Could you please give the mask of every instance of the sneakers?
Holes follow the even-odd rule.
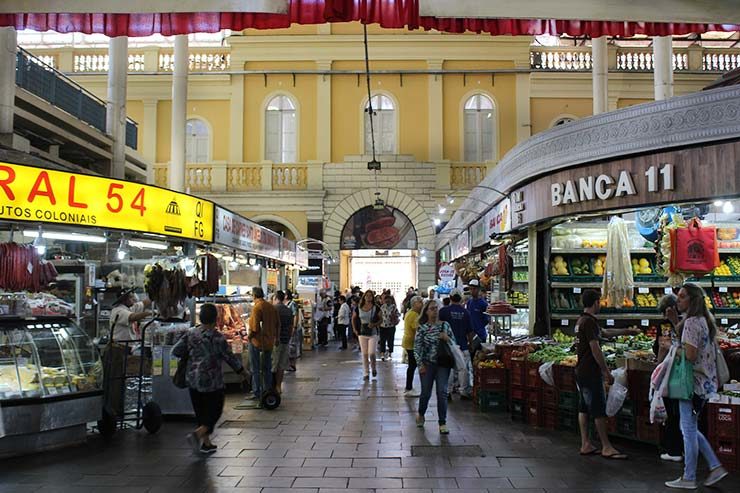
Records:
[[[664,461],[675,462],[682,462],[683,460],[683,456],[673,456],[667,453],[664,453],[660,455],[660,459]]]
[[[214,444],[208,446],[204,444],[199,449],[200,453],[205,454],[211,454],[215,453],[218,449],[218,447]]]
[[[377,377],[377,370],[375,369],[372,370],[372,375],[373,377]]]
[[[384,362],[386,361],[386,355],[387,354],[383,353],[381,355],[381,361]]]
[[[425,423],[425,418],[422,416],[417,415],[416,420],[416,424],[417,428],[423,428]]]
[[[448,435],[450,432],[447,426],[445,425],[440,425],[439,427],[439,431],[440,435]]]
[[[677,479],[672,481],[665,482],[665,486],[669,488],[678,489],[694,490],[697,489],[697,485],[696,481],[692,480],[684,480],[682,476]]]
[[[420,396],[420,392],[413,389],[409,390],[405,390],[404,393],[404,397],[411,398],[419,397]]]
[[[193,450],[194,453],[198,453],[201,449],[201,442],[200,440],[195,433],[189,433],[186,437],[189,444]]]
[[[711,471],[709,475],[703,484],[706,486],[710,487],[714,485],[726,477],[729,473],[721,466]]]

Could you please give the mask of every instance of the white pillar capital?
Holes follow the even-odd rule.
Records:
[[[182,192],[185,188],[185,177],[186,139],[185,135],[186,117],[187,91],[189,58],[188,53],[188,35],[176,35],[174,45],[174,67],[172,79],[172,107],[171,164],[169,168],[169,189]]]

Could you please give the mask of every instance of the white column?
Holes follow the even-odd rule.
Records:
[[[429,122],[428,135],[428,161],[437,163],[443,160],[443,140],[444,135],[443,116],[443,75],[439,74],[430,74],[428,82],[428,103],[429,111],[428,118]],[[443,66],[443,60],[428,60],[427,65],[429,70],[442,70]]]
[[[185,137],[186,115],[188,71],[189,62],[188,49],[188,35],[176,35],[174,46],[174,66],[172,84],[172,99],[171,152],[168,187],[173,190],[181,192],[185,191],[185,166],[186,142]]]
[[[158,99],[145,99],[143,102],[144,115],[139,130],[142,134],[142,156],[151,164],[157,163],[157,151],[158,129],[157,123],[158,103]]]
[[[15,102],[16,84],[15,80],[16,68],[17,34],[15,29],[11,27],[0,28],[0,137],[9,138],[13,133],[13,123]]]
[[[229,163],[239,163],[243,162],[244,135],[244,93],[245,87],[243,75],[231,75],[231,82],[230,119]]]
[[[673,96],[673,75],[672,52],[672,36],[666,36],[664,37],[653,37],[653,44],[654,83],[654,94],[655,100],[663,100]]]
[[[608,88],[608,60],[607,37],[604,36],[592,39],[592,72],[593,94],[593,114],[596,115],[607,111],[608,99],[607,100]]]
[[[317,110],[316,133],[316,147],[317,151],[316,160],[327,163],[331,162],[332,140],[332,77],[329,73],[322,75],[318,75],[317,84]],[[323,71],[327,71],[331,70],[332,64],[331,60],[317,61],[317,70]]]
[[[125,35],[109,39],[109,64],[107,94],[106,130],[113,140],[112,153],[111,176],[117,178],[125,178],[126,146],[125,140],[126,134],[126,105],[128,62],[128,39]]]
[[[516,76],[516,113],[517,135],[517,144],[531,137],[531,85],[529,73],[518,73]]]

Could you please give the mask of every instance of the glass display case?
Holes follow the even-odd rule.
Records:
[[[81,330],[74,321],[63,317],[11,318],[0,318],[0,408],[2,408],[0,428],[6,435],[0,439],[0,457],[39,450],[47,447],[84,441],[87,423],[99,420],[102,408],[102,365],[99,354],[88,335]]]
[[[223,333],[226,339],[232,345],[232,351],[236,354],[242,353],[244,345],[248,343],[247,332],[247,324],[254,304],[251,296],[214,296],[216,297],[199,298],[196,303],[193,315],[195,325],[199,324],[198,314],[201,306],[205,303],[211,303],[215,304],[218,311],[217,325],[217,329]]]

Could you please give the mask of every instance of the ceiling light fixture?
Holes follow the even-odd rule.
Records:
[[[715,200],[713,204],[716,207],[722,207],[724,205],[724,201],[722,200]]]
[[[119,245],[116,254],[118,260],[121,261],[125,259],[128,254],[128,244],[127,240],[126,240],[122,238],[119,243]]]
[[[445,214],[445,213],[447,209],[441,205],[438,205],[438,213],[441,215]]]
[[[39,226],[38,232],[36,237],[33,242],[33,246],[39,256],[44,256],[46,252],[46,246],[41,226]]]
[[[128,241],[128,244],[130,247],[142,249],[165,250],[169,247],[166,243],[152,241],[134,240],[133,239]]]
[[[440,226],[441,224],[441,219],[436,217],[433,220],[433,224],[436,226]]]
[[[723,213],[727,214],[731,214],[734,210],[734,206],[731,201],[726,201],[722,207]]]
[[[69,233],[46,231],[48,232],[43,232],[43,237],[46,239],[65,241],[74,241],[94,243],[103,243],[107,240],[102,236],[73,233]],[[41,233],[41,227],[38,231],[30,230],[24,230],[22,234],[26,237],[38,238]]]

